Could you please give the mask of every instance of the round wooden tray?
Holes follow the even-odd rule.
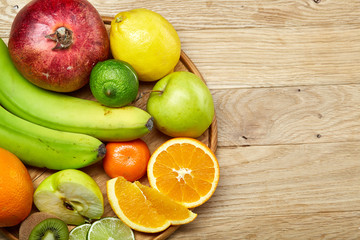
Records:
[[[106,183],[110,178],[105,173],[102,167],[102,162],[98,163],[82,169],[79,169],[90,175],[98,184],[103,193],[105,209],[103,217],[108,216],[116,216],[107,200],[106,189]],[[215,154],[217,146],[217,122],[215,116],[213,121],[209,128],[198,139],[207,145]],[[164,142],[171,138],[154,129],[150,133],[142,138],[148,145],[151,153]],[[143,233],[134,231],[136,240],[161,240],[165,239],[178,229],[179,226],[171,226],[163,232],[153,234]],[[174,71],[186,71],[194,73],[198,76],[205,82],[201,74],[187,55],[182,50],[180,60],[176,66]],[[35,190],[41,182],[55,171],[51,170],[33,167],[27,167],[30,174],[33,180]],[[18,240],[19,225],[6,228],[0,228],[0,231],[9,239],[14,240]],[[95,100],[91,93],[89,86],[86,86],[81,89],[71,94],[71,95],[82,98],[91,100]],[[142,94],[142,97],[133,104],[145,110],[148,97],[148,94]],[[148,90],[151,90],[155,83],[149,83],[141,82],[140,85],[139,93],[144,93]],[[103,17],[103,20],[108,30],[112,19],[111,17]],[[145,176],[139,181],[144,184],[148,185],[147,177]],[[32,212],[38,211],[34,205]],[[68,229],[72,229],[71,225]]]

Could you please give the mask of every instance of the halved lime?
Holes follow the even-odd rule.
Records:
[[[89,230],[91,226],[92,225],[87,223],[85,224],[84,224],[77,226],[70,231],[69,240],[85,240],[87,239],[87,235]]]
[[[93,223],[90,228],[87,236],[87,240],[135,240],[134,234],[131,228],[124,224],[119,218],[111,217],[105,217]]]

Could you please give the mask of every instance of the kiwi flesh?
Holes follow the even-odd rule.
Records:
[[[69,237],[69,231],[67,225],[61,220],[57,217],[51,214],[43,212],[35,212],[26,219],[22,223],[19,230],[19,240],[34,240],[32,239],[39,240],[67,240]]]
[[[65,222],[59,219],[55,218],[49,218],[42,221],[34,227],[30,234],[29,239],[30,240],[68,240],[69,238],[69,231]]]

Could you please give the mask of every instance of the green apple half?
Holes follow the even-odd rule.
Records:
[[[79,225],[91,220],[92,219],[98,219],[104,214],[104,202],[102,193],[96,182],[87,174],[79,170],[71,169],[67,169],[54,173],[42,181],[34,193],[34,205],[42,212],[47,212],[55,215],[68,224],[75,225]]]
[[[157,82],[153,88],[147,103],[147,110],[153,117],[156,128],[165,134],[174,137],[191,137],[195,138],[201,136],[210,125],[212,123],[214,116],[214,106],[212,96],[206,85],[199,77],[192,73],[188,72],[173,72]]]

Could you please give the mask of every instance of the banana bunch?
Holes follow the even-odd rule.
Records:
[[[97,161],[103,157],[105,151],[100,141],[127,141],[142,137],[151,131],[153,124],[153,118],[145,111],[132,105],[120,108],[112,108],[106,107],[94,101],[82,99],[59,93],[48,91],[38,87],[29,82],[17,71],[10,58],[6,44],[0,39],[0,69],[2,70],[0,84],[0,103],[5,109],[0,109],[0,146],[12,152],[29,165],[54,169],[79,168]]]
[[[0,106],[0,146],[5,149],[13,153],[22,160],[25,164],[38,167],[45,167],[50,169],[59,170],[71,168],[81,168],[92,164],[102,159],[106,153],[106,149],[104,144],[96,138],[83,134],[65,132],[51,129],[26,121],[10,113]]]

